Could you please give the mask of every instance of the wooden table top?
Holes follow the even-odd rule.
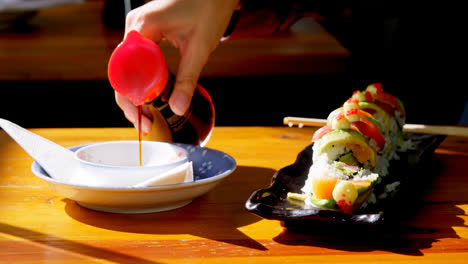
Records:
[[[65,5],[43,9],[28,21],[29,27],[17,28],[6,27],[0,24],[0,81],[29,80],[107,80],[107,62],[113,50],[123,39],[123,29],[110,29],[103,24],[102,16],[104,0],[87,0],[80,4]],[[201,75],[203,77],[259,75],[257,74],[286,74],[336,72],[343,72],[346,67],[345,62],[350,53],[339,42],[313,19],[303,19],[286,32],[269,37],[247,38],[222,42],[211,56]],[[168,43],[163,41],[160,45],[165,55],[169,67],[174,73],[178,62],[178,51]]]
[[[79,263],[88,262],[111,263],[314,263],[318,262],[337,263],[362,263],[366,262],[393,263],[465,263],[468,256],[468,230],[466,226],[468,205],[468,138],[447,137],[437,150],[433,158],[440,165],[441,171],[422,198],[422,206],[403,219],[400,226],[378,239],[370,239],[344,236],[322,231],[303,233],[291,231],[282,227],[279,221],[263,219],[246,211],[244,205],[251,193],[257,189],[267,187],[276,171],[294,162],[297,154],[310,142],[314,128],[264,127],[216,127],[207,146],[226,152],[236,159],[238,166],[234,172],[211,191],[184,207],[166,212],[130,215],[106,213],[89,210],[51,191],[46,182],[32,174],[30,167],[33,160],[4,132],[0,130],[0,263]],[[63,146],[71,146],[100,141],[137,139],[134,128],[83,128],[75,129],[47,128],[31,130]]]

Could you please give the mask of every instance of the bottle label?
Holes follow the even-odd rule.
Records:
[[[191,105],[183,116],[176,115],[171,109],[168,102],[173,89],[173,85],[175,80],[175,76],[170,73],[167,81],[166,87],[161,95],[149,103],[158,109],[158,110],[166,121],[172,133],[172,138],[174,142],[193,144],[199,144],[198,134],[196,130],[189,121],[193,111]]]
[[[169,104],[165,103],[160,106],[158,106],[154,104],[165,119],[168,124],[170,128],[173,132],[177,132],[181,130],[184,126],[184,124],[188,122],[188,119],[191,114],[191,108],[188,109],[186,113],[182,116],[177,115],[171,110]]]

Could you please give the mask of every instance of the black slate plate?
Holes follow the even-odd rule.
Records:
[[[362,225],[378,225],[384,222],[387,215],[385,212],[393,212],[392,207],[398,206],[405,197],[414,193],[408,191],[411,185],[424,175],[421,170],[431,161],[433,152],[446,136],[437,135],[417,134],[409,133],[404,136],[410,139],[416,144],[416,149],[399,154],[401,160],[393,160],[390,165],[389,174],[384,179],[382,183],[375,187],[377,193],[385,184],[400,180],[400,187],[398,191],[384,199],[380,200],[374,205],[355,211],[352,215],[343,213],[337,210],[317,209],[305,209],[303,203],[299,202],[292,202],[286,198],[288,192],[292,192],[301,193],[301,189],[308,175],[309,169],[312,164],[312,145],[308,145],[298,155],[295,163],[283,168],[274,174],[272,179],[272,183],[268,188],[255,190],[246,202],[245,207],[248,211],[264,218],[283,221],[283,225],[288,226],[310,224],[310,222],[335,223]]]

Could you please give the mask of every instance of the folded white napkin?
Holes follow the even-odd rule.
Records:
[[[169,184],[187,182],[193,182],[193,166],[191,160],[190,162],[186,162],[176,167],[142,182],[132,186],[135,187],[143,187],[154,186],[164,184]]]

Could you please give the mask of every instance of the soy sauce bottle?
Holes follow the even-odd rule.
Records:
[[[188,110],[181,116],[174,113],[170,108],[168,102],[174,88],[175,76],[169,72],[162,52],[157,44],[150,40],[143,37],[136,31],[130,31],[123,42],[114,50],[109,61],[108,70],[108,76],[112,87],[119,93],[128,98],[137,106],[148,107],[153,116],[153,126],[150,133],[142,138],[146,140],[174,142],[199,145],[204,146],[209,139],[214,126],[215,112],[211,97],[203,87],[197,85]]]
[[[197,84],[190,106],[183,116],[177,115],[172,111],[168,103],[169,99],[174,87],[175,77],[173,74],[169,73],[167,84],[161,95],[150,102],[146,103],[153,115],[153,126],[151,132],[143,139],[148,140],[167,141],[192,144],[204,146],[209,139],[214,126],[214,121],[215,117],[214,106],[211,98],[207,91],[201,86]],[[166,124],[161,124],[162,120]]]

